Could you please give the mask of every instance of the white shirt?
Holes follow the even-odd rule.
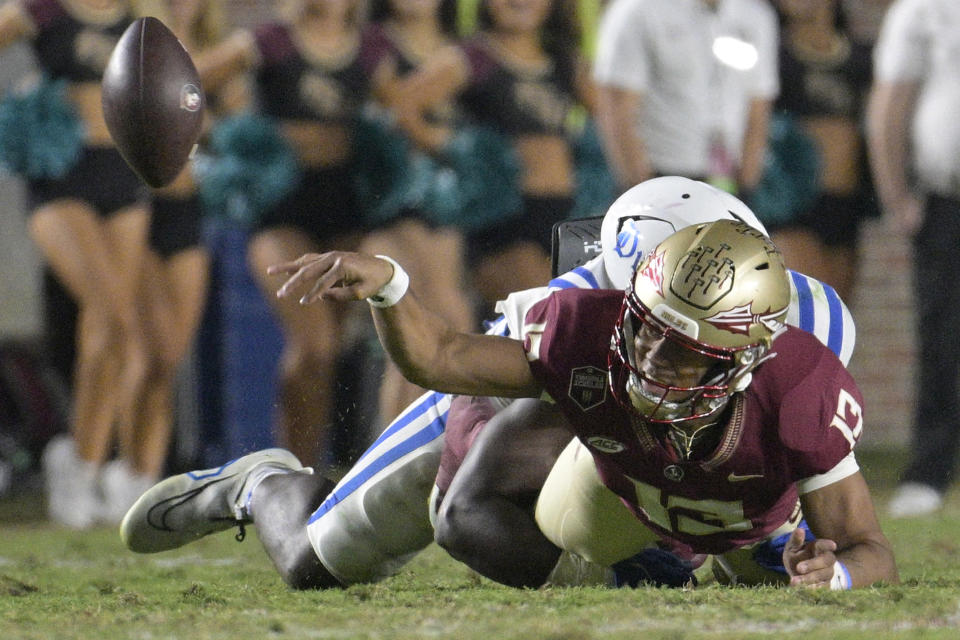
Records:
[[[875,81],[888,83],[919,82],[921,87],[911,127],[912,155],[917,177],[925,188],[946,195],[960,196],[960,105],[960,0],[897,0],[889,7],[875,49]]]
[[[596,83],[642,93],[642,116],[637,123],[639,137],[643,140],[652,164],[659,173],[698,176],[708,175],[710,143],[719,132],[727,150],[735,159],[740,157],[749,104],[753,98],[774,99],[779,91],[777,58],[778,32],[776,13],[764,0],[718,0],[715,11],[702,0],[613,0],[605,12],[599,29],[597,54],[593,70]]]

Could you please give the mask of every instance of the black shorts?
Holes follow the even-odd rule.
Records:
[[[575,202],[572,197],[523,196],[523,212],[516,216],[500,221],[491,227],[471,232],[467,235],[468,259],[472,264],[486,256],[499,252],[520,241],[531,241],[540,245],[547,255],[551,255],[552,231],[554,224],[568,218]]]
[[[363,230],[363,217],[354,189],[354,172],[346,167],[305,170],[299,185],[294,191],[265,213],[254,226],[253,233],[280,226],[290,226],[305,232],[321,246],[329,239]]]
[[[801,228],[814,232],[821,242],[828,247],[844,247],[853,249],[857,247],[862,224],[865,219],[871,217],[871,204],[866,196],[860,195],[840,196],[824,194],[817,199],[814,205],[791,222],[778,228],[774,226],[768,226],[768,230],[772,232],[780,229]]]
[[[31,211],[54,200],[68,198],[81,200],[89,204],[102,216],[107,216],[121,209],[146,200],[149,194],[148,188],[130,168],[116,149],[105,147],[86,147],[82,151],[79,161],[63,178],[29,180],[28,185],[28,204]]]
[[[149,233],[149,246],[163,258],[168,258],[177,253],[200,245],[202,225],[200,200],[197,196],[186,198],[155,197],[152,203],[152,212]]]

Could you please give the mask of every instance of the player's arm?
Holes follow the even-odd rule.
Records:
[[[10,1],[0,6],[0,50],[32,35],[36,31],[33,21],[20,2]]]
[[[791,577],[791,586],[848,588],[868,586],[879,581],[898,584],[899,578],[891,545],[879,526],[866,482],[859,471],[838,481],[801,495],[801,504],[805,518],[817,540],[813,542],[805,541],[802,528],[794,531],[783,552],[783,563]]]
[[[422,387],[449,393],[512,397],[539,397],[541,389],[531,373],[523,345],[520,341],[497,336],[463,333],[455,330],[444,319],[425,308],[412,293],[406,292],[406,275],[384,259],[359,253],[331,252],[322,254],[307,254],[295,261],[269,267],[268,274],[288,274],[288,279],[277,292],[278,297],[298,297],[304,305],[323,299],[350,301],[372,298],[379,304],[389,306],[372,306],[374,321],[382,344],[407,379]]]

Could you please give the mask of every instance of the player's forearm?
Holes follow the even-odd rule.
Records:
[[[374,310],[374,320],[381,343],[407,379],[422,387],[449,393],[490,396],[518,397],[539,395],[539,389],[533,380],[520,342],[497,336],[463,333],[456,330],[445,320],[420,304],[415,295],[407,294],[401,301],[390,307]]]
[[[870,539],[859,542],[847,548],[839,550],[836,555],[838,561],[843,563],[850,575],[851,584],[852,588],[866,587],[881,581],[891,584],[899,584],[899,576],[890,542],[883,535],[878,539]]]

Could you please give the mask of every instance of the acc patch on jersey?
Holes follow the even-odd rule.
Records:
[[[582,411],[587,411],[601,404],[606,400],[607,384],[607,371],[591,366],[586,366],[572,369],[568,395]]]

